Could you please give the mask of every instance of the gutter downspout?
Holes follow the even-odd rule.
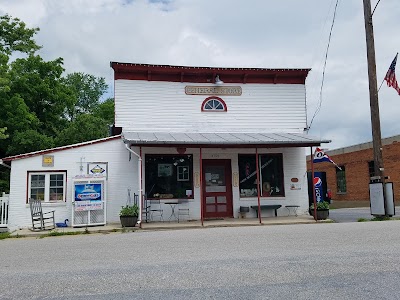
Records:
[[[142,196],[143,192],[142,187],[142,156],[133,151],[130,147],[131,145],[127,146],[129,145],[125,143],[125,146],[128,151],[138,157],[138,184],[139,190],[138,188],[139,196],[139,214],[138,221],[140,229],[142,226]]]
[[[8,165],[3,162],[4,161],[0,159],[0,165],[2,165],[10,169],[11,169],[11,166]]]

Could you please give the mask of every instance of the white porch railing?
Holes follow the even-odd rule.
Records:
[[[8,211],[9,199],[9,195],[3,192],[2,196],[0,198],[0,228],[3,227],[7,227],[8,225]]]

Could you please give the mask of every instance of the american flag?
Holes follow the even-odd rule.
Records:
[[[388,70],[384,79],[385,80],[387,81],[387,85],[390,87],[393,87],[398,93],[400,96],[400,89],[397,82],[395,74],[395,70],[397,59],[398,53],[397,53],[390,66]]]

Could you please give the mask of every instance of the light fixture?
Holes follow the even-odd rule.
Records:
[[[220,81],[219,75],[216,75],[215,80],[215,84],[218,85],[222,85],[224,83],[221,79]]]

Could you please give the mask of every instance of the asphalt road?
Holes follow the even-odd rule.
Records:
[[[0,241],[0,299],[353,299],[399,299],[398,289],[400,274],[400,221],[349,223],[322,223],[294,225],[237,227],[125,233],[97,234],[61,237],[8,239]]]
[[[331,209],[329,213],[329,218],[336,222],[358,222],[358,219],[363,218],[369,220],[375,217],[370,214],[370,209],[369,207],[367,208],[349,208],[335,209]],[[394,217],[399,217],[400,207],[395,207],[395,212],[397,212],[396,216]]]

